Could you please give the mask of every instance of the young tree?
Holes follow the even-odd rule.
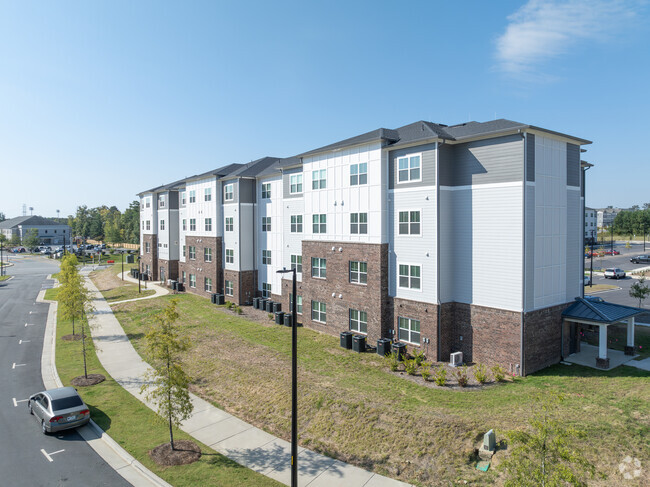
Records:
[[[595,468],[572,443],[572,439],[585,437],[584,432],[573,427],[566,423],[563,418],[557,416],[557,407],[563,396],[545,395],[538,400],[539,412],[529,421],[533,431],[508,431],[506,436],[513,447],[512,453],[502,465],[507,474],[506,487],[525,486],[561,487],[566,485],[579,486],[587,486],[584,476],[594,476]]]
[[[643,307],[642,306],[642,302],[650,295],[650,287],[645,282],[645,277],[641,277],[638,281],[631,285],[629,292],[630,297],[634,298],[639,300],[639,308]]]
[[[10,244],[13,246],[17,246],[21,244],[21,239],[19,234],[17,233],[13,233],[10,240]]]
[[[148,376],[149,381],[141,387],[141,392],[148,391],[146,397],[157,404],[159,416],[168,420],[171,447],[174,451],[173,425],[179,426],[181,422],[189,417],[193,409],[188,390],[190,379],[183,369],[180,354],[190,348],[190,342],[182,333],[176,322],[179,317],[176,300],[172,300],[163,310],[154,317],[154,322],[146,336],[146,354],[153,369]]]
[[[29,248],[34,247],[36,247],[40,242],[38,235],[38,230],[34,228],[31,228],[24,237],[23,240],[23,245],[24,245]]]

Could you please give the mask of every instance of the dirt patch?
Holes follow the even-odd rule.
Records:
[[[159,465],[164,466],[169,466],[186,465],[199,460],[201,456],[201,450],[197,444],[188,440],[177,440],[173,443],[175,448],[173,451],[169,442],[158,446],[148,452],[151,459]]]
[[[104,375],[98,374],[88,374],[88,377],[80,376],[76,377],[71,380],[71,384],[74,386],[78,386],[83,387],[88,386],[95,385],[102,382],[106,379]]]
[[[79,334],[68,334],[70,335],[65,335],[61,337],[62,340],[67,341],[76,341],[81,340],[82,336]]]

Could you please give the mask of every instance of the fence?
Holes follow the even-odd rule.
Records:
[[[124,243],[112,243],[110,244],[106,244],[112,246],[110,247],[121,248],[136,250],[140,250],[140,244]],[[89,244],[94,245],[98,245],[104,243],[104,242],[91,239],[88,239],[86,242]]]

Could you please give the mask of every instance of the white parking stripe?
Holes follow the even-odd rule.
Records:
[[[19,340],[19,344],[27,343],[31,341],[29,340],[21,340],[23,339]]]
[[[13,398],[14,407],[17,407],[19,402],[25,402],[29,400],[29,399],[18,400],[15,398]]]
[[[25,323],[25,327],[30,326],[34,326],[34,324]]]
[[[19,364],[13,363],[12,369],[15,369],[17,367],[24,366],[27,364]]]

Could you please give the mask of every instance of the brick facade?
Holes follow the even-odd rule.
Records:
[[[282,279],[282,294],[279,298],[278,301],[282,303],[282,310],[286,312],[290,312],[291,310],[289,296],[292,292],[292,279]],[[302,283],[301,281],[297,281],[296,285],[297,289],[297,296],[303,296],[303,313],[298,313],[297,316],[297,320],[299,324],[303,324],[303,314],[307,309],[305,305],[306,301],[304,294]],[[291,274],[287,274],[287,276],[292,276]],[[275,300],[275,294],[274,297]]]
[[[524,367],[523,374],[527,375],[559,362],[562,354],[562,332],[563,322],[562,313],[571,303],[567,303],[526,313],[524,317]],[[565,344],[564,353],[568,356],[569,344],[568,338],[565,331],[564,340]],[[579,344],[579,330],[577,330],[577,338]]]
[[[145,273],[146,266],[149,265],[150,269],[150,280],[159,280],[158,271],[158,240],[157,235],[143,234],[143,245],[141,251],[142,252],[141,259],[141,272]],[[150,251],[146,252],[147,243],[150,243]]]
[[[186,239],[185,262],[180,262],[178,274],[179,278],[182,276],[182,272],[186,272],[185,290],[200,295],[209,296],[213,293],[223,293],[222,252],[222,237],[187,237]],[[211,262],[206,262],[204,256],[204,248],[212,248],[212,257]],[[212,291],[205,291],[205,277],[212,278]],[[196,275],[196,288],[190,288],[189,283],[191,274]],[[194,259],[189,259],[189,249],[190,245],[196,248],[196,254]]]
[[[420,343],[419,348],[424,351],[429,360],[438,360],[438,305],[424,302],[414,301],[398,298],[393,298],[393,306],[390,315],[392,321],[394,333],[392,337],[395,341],[399,341],[399,317],[415,319],[420,321]],[[415,346],[407,342],[409,349]],[[386,336],[391,338],[391,334]]]
[[[233,284],[233,295],[226,295],[225,299],[239,305],[251,304],[254,297],[260,294],[257,291],[257,271],[252,270],[246,271],[223,270],[224,280],[230,280]]]
[[[158,279],[165,282],[162,284],[166,284],[168,280],[178,280],[179,265],[179,261],[175,260],[170,260],[158,259]],[[161,267],[163,269],[164,275],[161,271]]]

